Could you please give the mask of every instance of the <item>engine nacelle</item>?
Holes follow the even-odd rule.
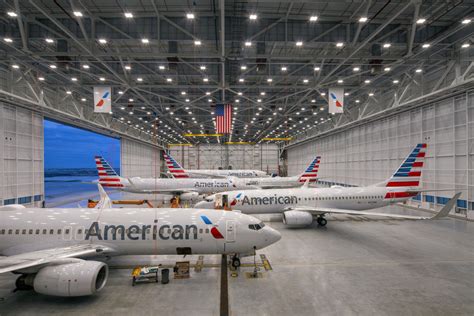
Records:
[[[295,227],[299,227],[308,226],[312,224],[313,220],[313,216],[311,213],[302,211],[287,211],[282,214],[283,222],[286,225]]]
[[[20,204],[10,204],[12,205],[8,205],[0,207],[0,211],[14,211],[21,210],[25,209],[25,206]]]
[[[41,268],[32,281],[32,285],[35,291],[42,294],[49,295],[66,297],[91,295],[101,290],[106,284],[108,277],[108,266],[102,262],[94,261],[84,261],[79,262],[48,266]]]
[[[186,193],[182,193],[180,196],[180,199],[183,201],[199,201],[204,199],[204,195],[200,194],[196,192],[190,192]]]

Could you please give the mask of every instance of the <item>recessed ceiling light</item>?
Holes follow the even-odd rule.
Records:
[[[374,96],[374,93],[370,93],[367,95],[371,96]]]
[[[185,99],[185,102],[190,102],[190,99]]]
[[[343,47],[344,45],[344,43],[342,42],[337,42],[336,45],[338,47]]]
[[[118,94],[123,95],[124,92],[122,91],[118,91]]]
[[[235,102],[238,103],[241,101],[239,99],[235,99]]]
[[[125,12],[124,15],[126,18],[133,18],[133,14],[130,12]]]
[[[257,99],[257,102],[260,103],[262,102],[262,99]]]
[[[212,94],[211,93],[207,91],[205,94],[208,95]]]
[[[104,81],[107,80],[103,77],[100,77],[99,79],[100,81]]]
[[[344,80],[340,79],[336,81],[339,83],[343,83],[343,81]]]
[[[391,70],[391,68],[389,67],[385,67],[384,70],[385,71],[387,72]]]
[[[431,45],[428,43],[426,43],[421,46],[424,48],[429,48]]]
[[[162,70],[166,69],[165,68],[165,66],[161,65],[159,65],[159,69]]]
[[[8,11],[7,14],[8,16],[13,17],[17,17],[17,13],[16,13],[12,11]]]
[[[250,20],[256,20],[257,19],[257,15],[255,14],[251,14],[249,17]]]
[[[281,66],[281,71],[287,71],[287,67],[283,66],[282,68]]]
[[[471,19],[467,18],[462,20],[462,24],[467,24],[471,23]]]
[[[246,41],[245,44],[245,46],[250,47],[252,44],[252,42],[248,41]]]
[[[100,42],[98,43],[105,44],[107,43],[107,40],[104,38],[101,38],[97,40]]]
[[[391,47],[391,44],[389,43],[384,43],[383,46],[383,48],[387,48]]]
[[[145,38],[142,38],[141,42],[145,44],[148,44],[149,43],[149,39]]]
[[[303,44],[303,42],[301,41],[297,41],[296,44],[296,46],[302,46]]]
[[[168,82],[172,82],[172,78],[166,78],[167,83]]]
[[[310,16],[309,21],[314,22],[318,20],[318,16],[312,15],[314,16]]]
[[[73,77],[72,76],[71,81],[76,82],[78,79],[75,77]]]
[[[67,92],[66,90],[66,94],[71,95],[72,93],[72,92],[68,90]]]
[[[85,64],[82,66],[84,69],[88,69],[91,67],[89,65]]]
[[[244,94],[242,92],[238,92],[238,95],[241,96]]]
[[[354,66],[353,71],[356,72],[360,71],[360,68],[359,67],[355,67]]]
[[[310,81],[308,79],[304,79],[303,82],[304,83],[308,83]]]
[[[321,96],[325,96],[326,94],[327,93],[323,92],[322,91]]]
[[[15,64],[14,65],[13,63],[12,68],[17,69],[19,69],[19,65]]]
[[[133,98],[129,98],[129,102],[134,102],[134,99]]]
[[[422,18],[420,18],[415,22],[418,24],[422,24],[426,22],[426,19]]]
[[[8,43],[12,43],[14,41],[10,38],[4,38],[4,41]]]
[[[241,68],[241,70],[246,70],[247,68],[247,66],[243,65],[239,68]]]
[[[244,82],[245,81],[244,78],[239,78],[239,82]]]
[[[345,96],[349,96],[351,94],[347,92],[344,93]]]
[[[54,40],[50,38],[46,38],[45,40],[46,42],[52,44],[50,43],[54,43]]]
[[[393,80],[394,85],[395,84],[399,83],[399,80]]]
[[[212,102],[213,100],[212,99],[208,99],[208,102]]]
[[[356,103],[360,103],[360,100],[356,99],[358,100],[355,100]]]
[[[463,43],[461,47],[463,48],[467,48],[471,45],[468,43],[464,43],[464,45]]]
[[[142,82],[143,80],[143,78],[139,77],[136,79],[138,82]]]
[[[200,70],[206,70],[206,66],[202,65],[201,67],[200,65]]]
[[[181,95],[186,95],[186,91],[181,91]]]
[[[123,67],[127,70],[131,70],[131,66],[129,65],[127,65]]]
[[[195,40],[194,43],[194,45],[199,46],[202,44],[200,40]]]
[[[267,93],[263,91],[259,93],[261,94],[259,95],[265,96],[266,94]]]
[[[204,83],[205,82],[208,82],[210,80],[207,78],[203,78]]]
[[[366,17],[360,17],[359,20],[360,23],[364,23],[367,22],[368,18]]]
[[[271,78],[267,78],[267,82],[269,82],[269,83],[273,81],[273,79]]]
[[[83,16],[82,12],[78,11],[75,11],[73,12],[74,16],[78,17],[82,17]]]
[[[194,19],[195,17],[196,16],[192,13],[187,13],[186,16],[187,19]]]
[[[419,68],[414,71],[417,73],[421,73],[422,71],[423,70]]]
[[[58,67],[56,65],[52,64],[49,66],[51,69],[55,69]]]
[[[367,84],[371,82],[371,80],[366,79],[364,82]]]
[[[39,82],[40,81],[44,81],[46,79],[43,77],[38,77]]]
[[[320,71],[320,67],[314,67],[314,71]]]

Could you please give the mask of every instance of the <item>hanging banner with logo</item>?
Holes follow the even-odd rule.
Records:
[[[343,113],[344,111],[344,89],[342,88],[329,88],[328,94],[329,94],[328,98],[329,106],[329,113]]]
[[[96,86],[95,88],[94,86],[94,112],[97,113],[108,113],[112,111],[111,106],[111,87],[100,86]]]

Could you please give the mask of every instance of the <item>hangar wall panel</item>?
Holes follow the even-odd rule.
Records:
[[[400,164],[415,144],[422,142],[428,143],[427,157],[423,175],[423,187],[427,189],[445,189],[454,188],[463,192],[457,211],[474,219],[474,157],[474,90],[461,95],[445,99],[420,108],[394,115],[381,120],[356,127],[288,149],[289,175],[297,174],[314,153],[322,155],[319,177],[324,181],[354,185],[366,185],[379,182],[389,177]],[[453,195],[454,191],[426,193],[419,202],[425,207],[438,208],[446,202],[445,198]],[[465,212],[466,208],[472,211]]]
[[[124,138],[121,138],[121,176],[126,177],[159,177],[161,168],[161,153],[159,149],[148,145]]]
[[[44,147],[43,116],[21,108],[0,104],[0,205],[19,204],[41,206],[44,196]]]
[[[229,145],[229,165],[234,169],[251,169],[262,170],[271,173],[278,173],[279,159],[279,153],[277,145],[273,144],[262,144],[258,145]],[[184,168],[191,169],[212,169],[225,168],[226,154],[226,150],[224,146],[214,144],[202,145],[187,147],[174,147],[169,150],[171,154]]]

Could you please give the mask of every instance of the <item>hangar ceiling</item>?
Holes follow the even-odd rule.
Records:
[[[213,114],[215,102],[229,102],[234,104],[234,125],[230,141],[259,143],[265,137],[307,137],[330,131],[341,125],[436,92],[450,86],[471,83],[474,1],[221,1],[162,1],[152,0],[130,1],[47,0],[39,1],[1,1],[0,40],[2,75],[1,99],[22,103],[31,107],[40,106],[45,113],[75,122],[79,125],[101,129],[163,145],[177,143],[216,143],[219,137],[185,137],[185,133],[214,134]],[[109,84],[113,89],[113,114],[92,114],[92,86]],[[326,90],[333,86],[344,87],[346,94],[346,114],[333,115],[327,111]]]

